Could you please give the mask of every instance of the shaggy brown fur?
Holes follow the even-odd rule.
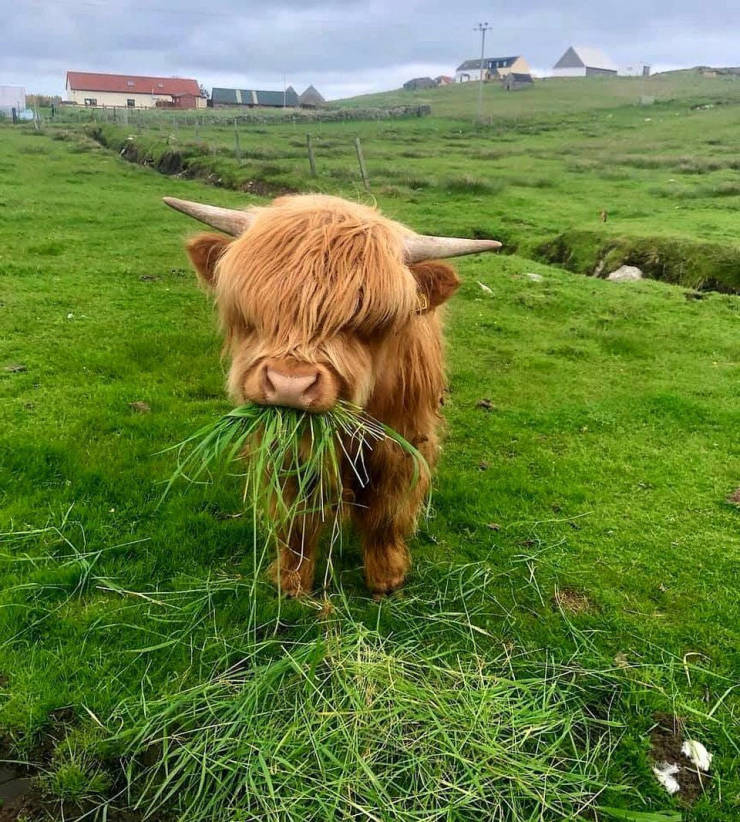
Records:
[[[445,383],[439,306],[455,292],[460,283],[452,267],[436,261],[405,266],[402,254],[403,239],[408,230],[365,206],[322,194],[282,197],[257,212],[255,221],[243,235],[232,241],[218,234],[200,234],[188,243],[188,253],[201,278],[214,293],[231,360],[227,387],[235,402],[260,401],[265,363],[278,364],[284,371],[316,365],[322,376],[322,396],[308,410],[324,410],[341,398],[355,403],[414,443],[433,468],[438,456],[439,407]],[[413,531],[428,488],[428,478],[413,484],[413,460],[392,443],[383,442],[367,456],[371,482],[363,489],[355,480],[353,516],[363,536],[366,582],[373,593],[388,593],[402,585],[410,564],[406,540]],[[287,536],[280,560],[280,588],[294,596],[312,588],[320,522],[307,522]]]

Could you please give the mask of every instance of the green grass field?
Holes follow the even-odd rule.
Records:
[[[42,793],[52,818],[69,819],[108,797],[117,805],[185,819],[641,819],[594,807],[646,812],[677,809],[689,820],[734,820],[740,809],[737,725],[739,518],[730,496],[740,484],[738,296],[707,291],[701,295],[663,282],[611,283],[546,264],[542,244],[562,235],[575,236],[574,254],[587,255],[596,234],[688,242],[687,261],[699,246],[735,259],[738,191],[717,195],[719,186],[739,186],[734,140],[739,85],[692,82],[672,100],[642,108],[612,99],[565,115],[546,106],[491,130],[474,127],[451,108],[423,121],[313,124],[321,177],[309,178],[303,148],[306,130],[291,123],[241,130],[241,163],[217,148],[233,147],[233,126],[207,128],[203,170],[218,165],[229,186],[328,190],[362,198],[352,158],[354,135],[362,136],[375,199],[386,211],[422,231],[499,235],[519,253],[460,260],[461,289],[448,311],[449,379],[447,444],[434,489],[432,513],[413,542],[414,572],[405,591],[379,603],[366,597],[358,547],[351,534],[344,541],[328,590],[311,602],[280,601],[265,579],[253,580],[260,540],[240,513],[238,480],[207,487],[179,485],[159,504],[175,459],[163,451],[228,409],[213,313],[187,265],[181,242],[196,227],[160,204],[163,194],[238,206],[256,197],[128,163],[69,124],[57,123],[41,132],[0,126],[0,391],[0,756],[38,763],[33,794]],[[692,803],[670,798],[651,774],[651,730],[669,714],[715,754],[711,776]],[[134,139],[148,145],[155,162],[165,149],[167,121],[152,120]],[[721,96],[728,102],[707,110],[689,107]],[[111,144],[121,127],[104,125]]]
[[[358,197],[363,190],[355,154],[354,138],[361,137],[373,195],[385,210],[424,229],[500,237],[510,252],[561,265],[579,273],[608,272],[623,263],[639,265],[651,277],[694,286],[740,291],[740,245],[737,240],[736,214],[740,197],[740,165],[736,137],[740,82],[737,78],[707,78],[680,73],[643,80],[635,78],[540,81],[532,90],[508,93],[493,83],[484,88],[484,125],[474,125],[477,91],[472,85],[450,86],[423,93],[389,93],[370,98],[372,105],[425,102],[431,105],[433,117],[390,120],[303,123],[273,112],[267,122],[239,124],[237,148],[233,118],[239,111],[216,108],[199,125],[191,112],[132,115],[129,124],[87,122],[87,128],[108,146],[140,162],[257,195],[309,189]],[[305,133],[311,133],[318,176],[310,176]],[[86,112],[63,112],[63,116],[79,118]],[[111,111],[89,116],[111,119]],[[654,101],[650,106],[637,104],[644,97]]]

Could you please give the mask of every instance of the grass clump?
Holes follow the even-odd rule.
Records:
[[[121,754],[129,802],[151,819],[167,808],[188,822],[222,819],[387,819],[402,820],[468,818],[519,820],[576,818],[593,803],[603,787],[603,771],[611,746],[609,721],[589,718],[576,677],[554,669],[518,678],[506,657],[495,661],[420,648],[419,643],[387,638],[339,613],[319,640],[281,645],[277,657],[263,641],[238,663],[189,689],[151,701],[133,700],[121,705],[113,715],[108,745]]]
[[[299,518],[317,514],[323,519],[332,514],[340,515],[343,504],[343,486],[351,479],[364,487],[371,481],[364,461],[368,453],[379,441],[390,440],[410,456],[414,465],[414,483],[422,471],[429,471],[424,458],[404,437],[350,403],[340,402],[332,410],[317,414],[290,408],[249,403],[231,411],[215,422],[204,426],[174,448],[178,450],[178,465],[167,485],[165,495],[177,479],[184,476],[197,482],[203,475],[230,469],[238,459],[244,484],[242,501],[255,517],[262,516],[272,534],[278,529],[289,530]]]
[[[463,194],[467,195],[476,194],[492,194],[500,192],[506,185],[504,181],[492,179],[489,180],[478,178],[468,174],[458,176],[450,177],[443,181],[442,186],[447,193],[454,194]]]

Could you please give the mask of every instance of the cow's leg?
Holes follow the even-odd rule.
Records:
[[[397,527],[397,523],[388,523],[386,526],[365,534],[364,541],[364,570],[367,587],[376,596],[392,593],[403,585],[410,566],[410,557],[403,531]]]
[[[316,557],[316,550],[320,535],[322,523],[318,517],[304,517],[294,522],[288,533],[278,538],[278,557],[271,567],[272,576],[281,593],[293,597],[310,593],[313,587]]]
[[[406,540],[413,533],[429,487],[428,477],[422,472],[414,484],[414,468],[412,459],[394,444],[384,443],[377,446],[370,459],[370,480],[367,486],[356,493],[358,504],[353,510],[353,516],[362,534],[365,578],[369,590],[376,595],[390,593],[403,585],[411,563]]]

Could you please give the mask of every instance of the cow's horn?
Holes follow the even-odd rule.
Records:
[[[248,212],[203,204],[170,197],[163,197],[165,204],[204,223],[220,230],[232,236],[239,236],[249,228],[253,218]]]
[[[429,236],[425,235],[412,235],[405,238],[404,242],[405,258],[406,262],[411,263],[432,259],[440,259],[496,250],[501,247],[501,243],[493,240]]]

